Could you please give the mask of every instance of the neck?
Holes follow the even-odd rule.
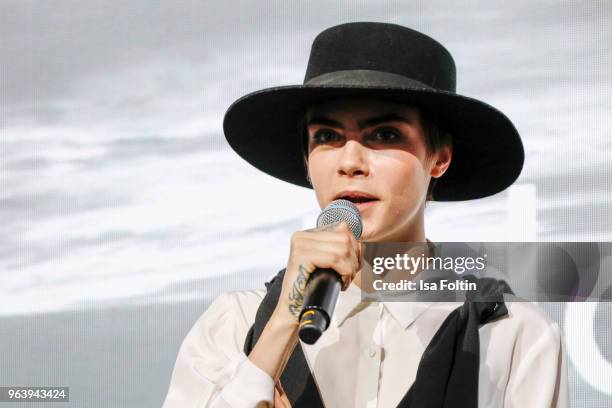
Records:
[[[390,231],[386,235],[367,241],[380,242],[425,242],[424,215],[424,203],[415,211],[406,223]]]
[[[412,242],[413,243],[422,242],[426,242],[424,227],[424,206],[421,206],[418,211],[408,224],[398,231],[393,231],[387,235],[373,241],[366,241],[368,246],[368,257],[370,260],[374,256],[389,256],[383,253],[388,251],[389,247],[384,245],[386,243]],[[362,288],[361,272],[363,268],[371,268],[371,266],[366,264],[365,260],[362,259],[362,268],[358,270],[353,281],[357,287]],[[410,251],[406,250],[406,252],[410,257]],[[393,251],[393,254],[398,253]]]

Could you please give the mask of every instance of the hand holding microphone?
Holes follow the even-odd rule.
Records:
[[[346,282],[333,266],[325,266],[321,265],[314,270],[307,284],[306,293],[300,318],[299,335],[300,339],[308,344],[314,344],[329,325],[333,314],[342,281]],[[350,227],[350,233],[347,239],[346,230],[344,235],[347,244],[353,245],[361,237],[362,229],[362,223],[359,210],[353,203],[347,200],[336,200],[327,206],[317,219],[317,227],[319,228],[339,222]],[[343,291],[347,288],[360,266],[360,244],[357,242],[357,262],[347,283],[342,285]]]
[[[362,225],[359,209],[349,200],[335,200],[324,209],[317,220],[317,228],[310,230],[297,232],[292,235],[290,254],[283,283],[283,287],[277,308],[286,309],[299,323],[299,337],[308,344],[313,344],[329,325],[337,299],[339,291],[347,289],[360,265],[360,245],[358,241],[361,235]]]
[[[274,379],[278,379],[296,344],[298,335],[306,344],[313,344],[329,325],[339,291],[347,289],[360,267],[360,244],[357,240],[361,235],[362,224],[359,211],[353,203],[347,200],[335,200],[323,210],[317,221],[317,228],[305,231],[297,231],[291,236],[290,252],[277,305],[261,335],[248,357]]]

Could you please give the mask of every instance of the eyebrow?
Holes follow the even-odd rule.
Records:
[[[358,121],[359,130],[361,129],[379,124],[381,123],[393,121],[399,121],[411,124],[412,122],[406,118],[397,114],[387,114],[378,116],[365,119]],[[323,117],[314,117],[307,121],[307,126],[315,124],[341,128],[345,127],[339,122],[335,120],[329,118]]]

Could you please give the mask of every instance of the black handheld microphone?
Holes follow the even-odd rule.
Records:
[[[314,344],[322,334],[329,326],[342,284],[340,275],[331,268],[317,268],[311,274],[306,286],[303,306],[300,316],[299,337],[305,344]],[[332,202],[323,210],[317,219],[317,227],[328,225],[341,221],[346,221],[357,241],[361,237],[362,229],[361,215],[358,209],[351,201],[340,199]]]

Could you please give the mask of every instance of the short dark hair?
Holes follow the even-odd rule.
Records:
[[[443,148],[447,146],[453,146],[452,134],[443,128],[434,113],[425,109],[417,109],[419,110],[427,144],[427,149],[428,157],[430,157]],[[435,186],[439,178],[432,178],[429,183],[426,200],[429,201],[433,200],[433,195]]]
[[[428,110],[416,107],[411,108],[418,110],[424,131],[427,144],[427,155],[430,157],[444,147],[448,145],[452,146],[452,135],[442,127],[440,126],[435,114]],[[298,132],[306,173],[308,173],[307,163],[308,153],[308,132],[306,124],[306,116],[305,112],[298,124]],[[433,200],[433,193],[438,178],[432,178],[428,187],[427,196],[426,200],[429,201]]]

